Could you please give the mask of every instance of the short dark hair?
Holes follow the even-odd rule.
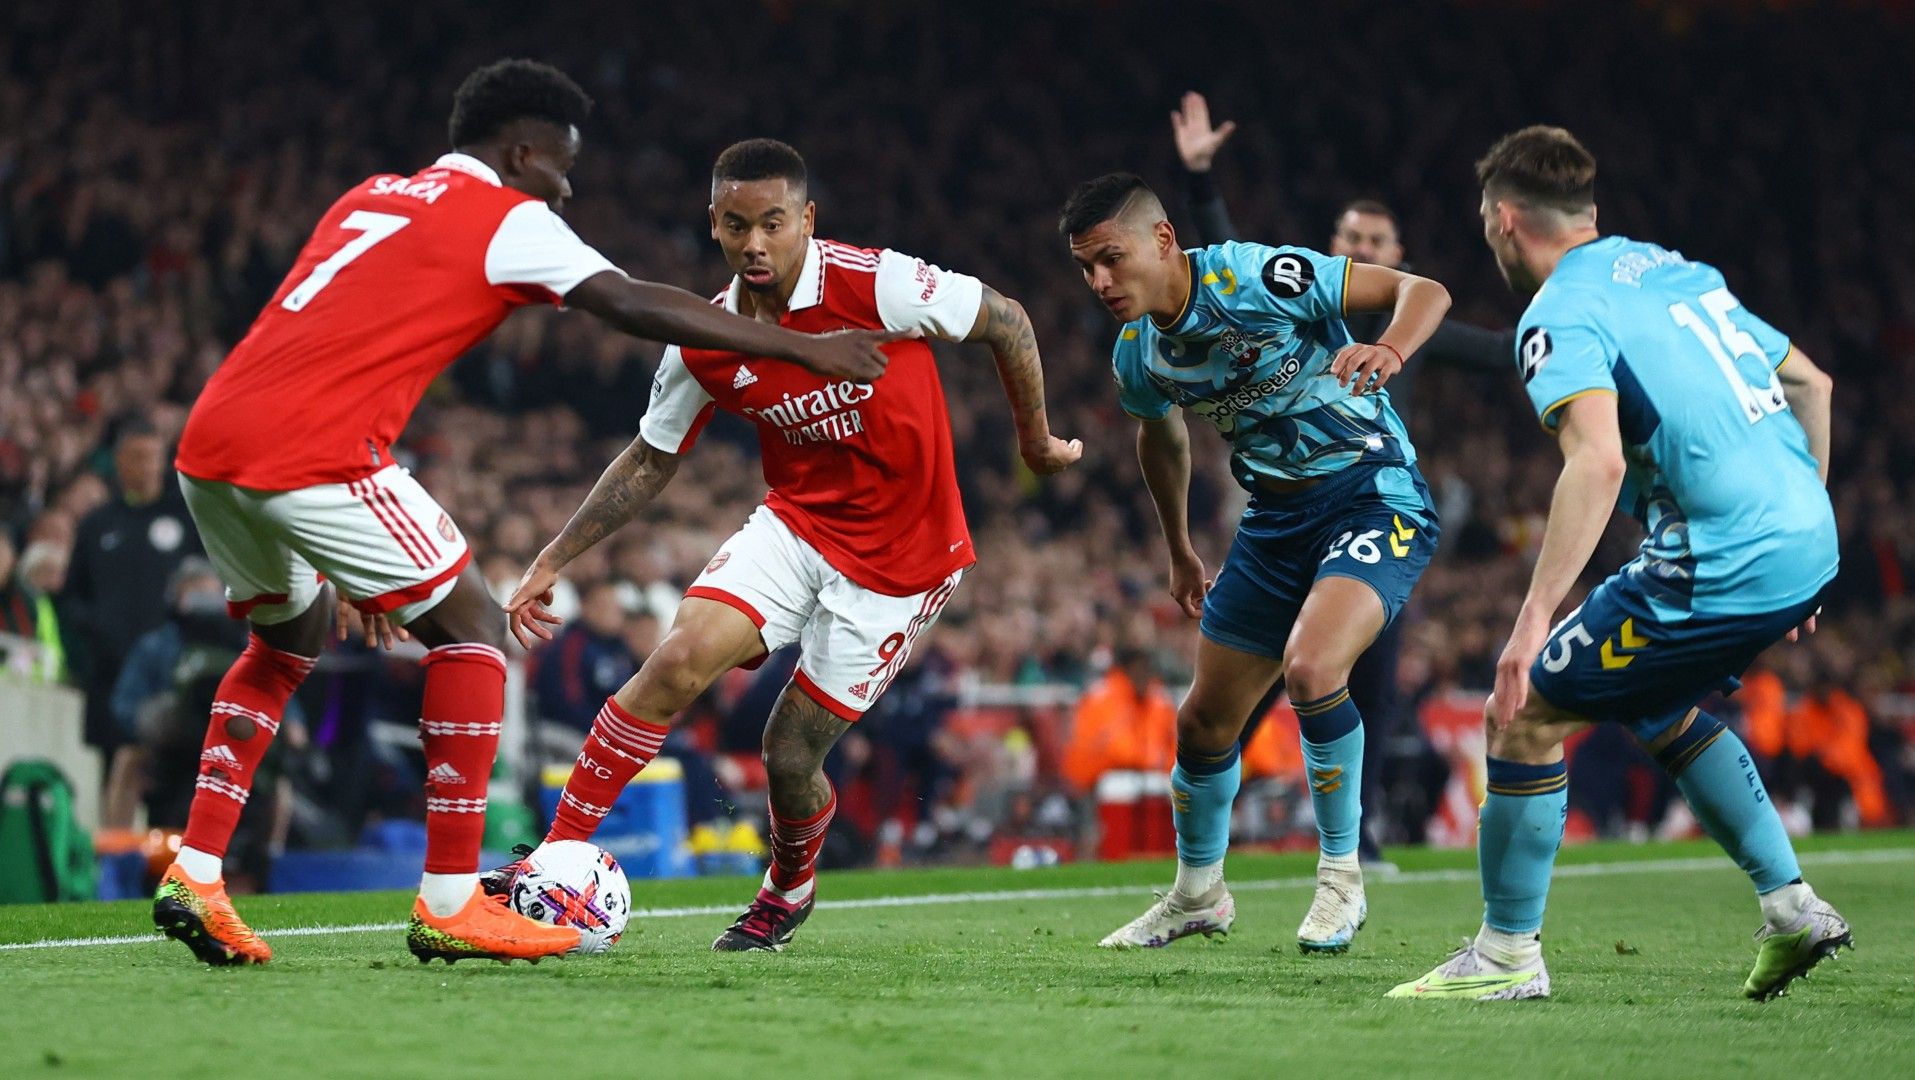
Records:
[[[1347,203],[1338,214],[1339,220],[1343,215],[1353,212],[1364,215],[1383,217],[1388,220],[1393,228],[1400,228],[1397,217],[1391,208],[1380,201],[1366,198],[1353,200]]]
[[[1127,171],[1106,174],[1080,184],[1071,192],[1062,209],[1058,225],[1058,232],[1065,237],[1082,234],[1092,228],[1119,215],[1140,192],[1153,198],[1155,194],[1141,177]]]
[[[714,164],[712,178],[714,186],[720,182],[783,179],[794,189],[804,189],[808,183],[808,170],[804,159],[798,151],[787,143],[772,138],[755,138],[734,143],[719,154]]]
[[[1503,136],[1475,166],[1476,174],[1485,191],[1495,198],[1506,198],[1566,213],[1577,213],[1588,209],[1594,203],[1595,158],[1570,132],[1557,126],[1534,125]]]
[[[526,59],[504,59],[478,69],[466,78],[455,94],[447,133],[454,148],[476,145],[497,136],[509,123],[523,119],[545,121],[560,127],[581,127],[593,106],[593,100],[565,73],[550,65]]]
[[[112,422],[112,445],[118,447],[130,439],[140,437],[161,438],[161,433],[158,427],[150,417],[143,413],[134,412],[121,415]]]

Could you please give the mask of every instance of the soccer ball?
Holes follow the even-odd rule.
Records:
[[[509,902],[512,909],[523,915],[548,924],[573,927],[580,932],[579,953],[602,953],[619,941],[631,913],[631,891],[625,874],[611,854],[586,841],[557,841],[540,846],[528,859],[512,885]]]

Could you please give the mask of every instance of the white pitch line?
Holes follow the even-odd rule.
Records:
[[[850,910],[913,907],[992,902],[1102,898],[1135,895],[1149,891],[1149,886],[1103,886],[1087,887],[962,892],[819,901],[819,910]],[[1554,878],[1591,877],[1624,874],[1651,874],[1722,870],[1732,865],[1722,856],[1562,865],[1553,869]],[[1798,860],[1805,865],[1853,865],[1915,862],[1915,848],[1855,851],[1814,852],[1801,855]],[[0,945],[0,952],[43,949],[150,944],[165,940],[156,934],[56,939]],[[1465,882],[1479,879],[1476,869],[1445,869],[1370,875],[1365,884],[1372,888],[1385,885]],[[260,931],[263,937],[282,938],[405,930],[407,923],[393,922],[299,927]],[[736,912],[736,904],[633,910],[633,919],[657,919],[724,915]],[[1261,891],[1315,886],[1315,876],[1231,882],[1234,892]]]

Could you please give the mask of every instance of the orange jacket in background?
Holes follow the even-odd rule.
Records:
[[[1079,699],[1073,715],[1070,741],[1064,755],[1062,771],[1073,786],[1082,791],[1092,791],[1103,772],[1120,769],[1168,773],[1175,761],[1176,708],[1162,684],[1153,680],[1141,693],[1123,669],[1113,667]]]
[[[1245,780],[1263,777],[1301,776],[1304,768],[1301,747],[1298,718],[1287,697],[1282,697],[1273,706],[1243,752],[1242,773]]]
[[[1765,669],[1751,672],[1744,678],[1742,687],[1735,697],[1744,712],[1746,743],[1762,758],[1774,760],[1788,750],[1786,690],[1780,677],[1771,671]]]
[[[1829,772],[1849,784],[1862,824],[1872,826],[1892,824],[1893,817],[1884,788],[1880,769],[1868,747],[1869,717],[1858,699],[1838,689],[1820,700],[1805,695],[1787,717],[1788,743],[1796,757],[1817,759]]]

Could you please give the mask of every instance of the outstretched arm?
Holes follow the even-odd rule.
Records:
[[[1819,474],[1825,485],[1829,476],[1831,409],[1833,380],[1797,347],[1792,346],[1776,373],[1782,380],[1784,394],[1792,412],[1808,436],[1810,450],[1817,462]]]
[[[1513,329],[1493,331],[1451,318],[1444,318],[1416,356],[1420,361],[1459,369],[1506,374],[1514,370],[1515,333]]]
[[[548,640],[553,636],[546,625],[560,621],[545,609],[562,568],[579,555],[625,525],[656,498],[676,473],[681,457],[652,446],[639,437],[606,468],[588,496],[556,538],[540,552],[505,605],[513,633],[524,647],[532,646],[528,635]]]
[[[1360,395],[1380,389],[1402,368],[1403,360],[1425,344],[1441,323],[1451,304],[1447,289],[1436,281],[1375,264],[1351,264],[1344,294],[1344,311],[1393,311],[1393,319],[1374,345],[1354,344],[1342,348],[1332,362],[1330,372]]]
[[[1199,244],[1213,244],[1234,239],[1237,234],[1228,214],[1227,206],[1210,175],[1215,155],[1235,131],[1235,121],[1227,121],[1215,127],[1211,125],[1207,100],[1199,92],[1189,91],[1183,97],[1180,108],[1171,113],[1174,140],[1185,169],[1186,193],[1197,227],[1197,234],[1193,239]]]
[[[1188,528],[1188,496],[1191,462],[1187,428],[1181,414],[1174,412],[1162,420],[1140,421],[1137,445],[1138,456],[1147,487],[1154,502],[1170,557],[1169,586],[1173,597],[1188,617],[1201,618],[1203,601],[1211,584],[1202,562],[1191,543]]]
[[[906,332],[843,331],[820,335],[803,334],[725,311],[686,291],[671,286],[636,280],[616,271],[604,271],[586,279],[564,296],[567,305],[593,314],[614,327],[635,336],[688,347],[720,349],[795,362],[824,377],[868,382],[880,377],[889,361],[879,345],[913,335]]]
[[[560,533],[541,553],[538,559],[560,569],[592,546],[630,522],[645,507],[650,504],[675,475],[682,457],[653,447],[640,436],[606,468],[588,496]]]
[[[1527,699],[1529,688],[1529,668],[1547,640],[1554,614],[1595,551],[1615,505],[1625,471],[1615,395],[1608,393],[1589,393],[1571,400],[1561,411],[1558,436],[1565,463],[1554,492],[1540,552],[1521,611],[1506,648],[1498,662],[1493,717],[1499,728],[1507,726]]]
[[[1043,374],[1033,327],[1021,304],[985,285],[976,321],[964,341],[989,343],[995,359],[999,377],[1010,401],[1022,459],[1033,472],[1042,475],[1058,472],[1078,460],[1083,452],[1081,440],[1064,441],[1050,434],[1045,403]]]

